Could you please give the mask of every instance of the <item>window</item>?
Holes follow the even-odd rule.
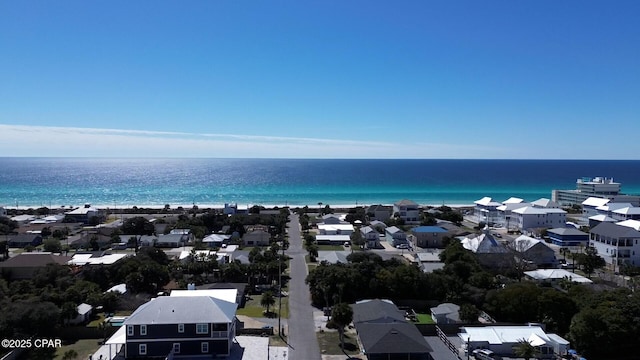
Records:
[[[201,345],[201,353],[208,353],[209,351],[209,343],[207,342],[202,342]]]
[[[147,329],[146,325],[140,325],[140,335],[147,335]]]
[[[180,352],[180,343],[173,343],[173,353],[175,354],[179,354]]]
[[[147,353],[147,345],[145,344],[140,344],[139,347],[139,355],[146,355]]]
[[[208,324],[196,324],[196,333],[199,334],[207,334],[208,332]]]
[[[178,333],[184,333],[184,324],[178,324]]]
[[[133,336],[134,334],[134,326],[132,325],[127,325],[127,336]]]

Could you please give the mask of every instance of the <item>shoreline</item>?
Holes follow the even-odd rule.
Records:
[[[158,205],[154,204],[144,205],[129,204],[115,207],[104,204],[89,204],[95,209],[102,210],[120,211],[134,209],[146,209],[161,210],[165,208],[165,205]],[[64,211],[70,211],[84,206],[85,204],[80,205],[66,205],[49,207],[47,206],[30,206],[26,205],[10,206],[0,206],[6,210],[27,211],[45,207],[51,210]],[[246,208],[250,208],[254,206],[261,206],[267,209],[280,208],[284,208],[288,207],[292,209],[297,208],[302,208],[306,205],[311,211],[319,207],[316,202],[315,204],[299,204],[295,205],[287,204],[250,204],[244,205],[238,204],[242,209]],[[169,204],[169,210],[175,210],[181,207],[185,210],[192,209],[194,205],[201,209],[224,209],[224,204]],[[389,206],[393,206],[393,204],[381,204],[377,203],[373,204],[328,204],[323,203],[321,206],[323,209],[327,204],[332,209],[350,209],[360,207],[367,207],[376,205]],[[442,206],[447,206],[451,208],[467,208],[476,206],[472,203],[452,204],[443,203],[433,204],[422,204],[418,203],[418,207],[431,207],[436,208]]]

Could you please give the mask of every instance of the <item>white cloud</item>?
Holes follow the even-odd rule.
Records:
[[[66,157],[206,157],[239,158],[463,158],[494,157],[505,152],[501,149],[483,146],[426,143],[422,144],[411,144],[396,142],[263,136],[236,134],[204,134],[175,132],[114,129],[13,125],[0,124],[0,152],[3,156]]]

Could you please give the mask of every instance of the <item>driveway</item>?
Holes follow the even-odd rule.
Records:
[[[299,223],[299,217],[295,214],[290,214],[288,231],[289,237],[289,247],[286,253],[291,258],[290,265],[290,273],[291,279],[289,283],[289,317],[287,337],[289,345],[289,359],[294,360],[320,360],[321,358],[319,347],[315,331],[313,312],[314,308],[311,306],[309,289],[305,281],[307,274],[307,268],[305,260],[305,256],[307,252],[303,249]]]

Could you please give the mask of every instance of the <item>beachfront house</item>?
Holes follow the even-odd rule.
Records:
[[[385,235],[386,241],[394,247],[399,246],[397,245],[407,244],[407,238],[406,233],[397,227],[396,226],[392,226],[385,229]]]
[[[375,220],[380,221],[385,221],[391,218],[393,211],[393,206],[388,206],[377,204],[379,205],[375,205],[369,206],[366,210],[366,214],[370,222]]]
[[[92,207],[90,204],[86,204],[83,206],[65,213],[66,222],[80,222],[86,224],[90,222],[94,218],[98,218],[101,216],[101,212],[96,208]]]
[[[148,358],[166,358],[191,357],[208,358],[220,356],[229,356],[235,335],[236,314],[237,304],[208,296],[162,296],[151,300],[138,308],[122,325],[126,328],[125,359]]]
[[[499,221],[498,211],[497,208],[503,204],[496,202],[490,197],[483,197],[482,199],[474,201],[474,217],[478,223],[483,222],[490,225],[494,224]]]
[[[604,222],[591,229],[590,236],[589,245],[595,247],[599,256],[601,256],[612,270],[617,271],[621,265],[626,264],[636,266],[640,266],[640,231],[633,228],[617,224]]]
[[[405,224],[419,224],[420,218],[419,205],[413,201],[405,199],[396,202],[393,206],[393,212],[394,216],[398,217],[403,220]]]

